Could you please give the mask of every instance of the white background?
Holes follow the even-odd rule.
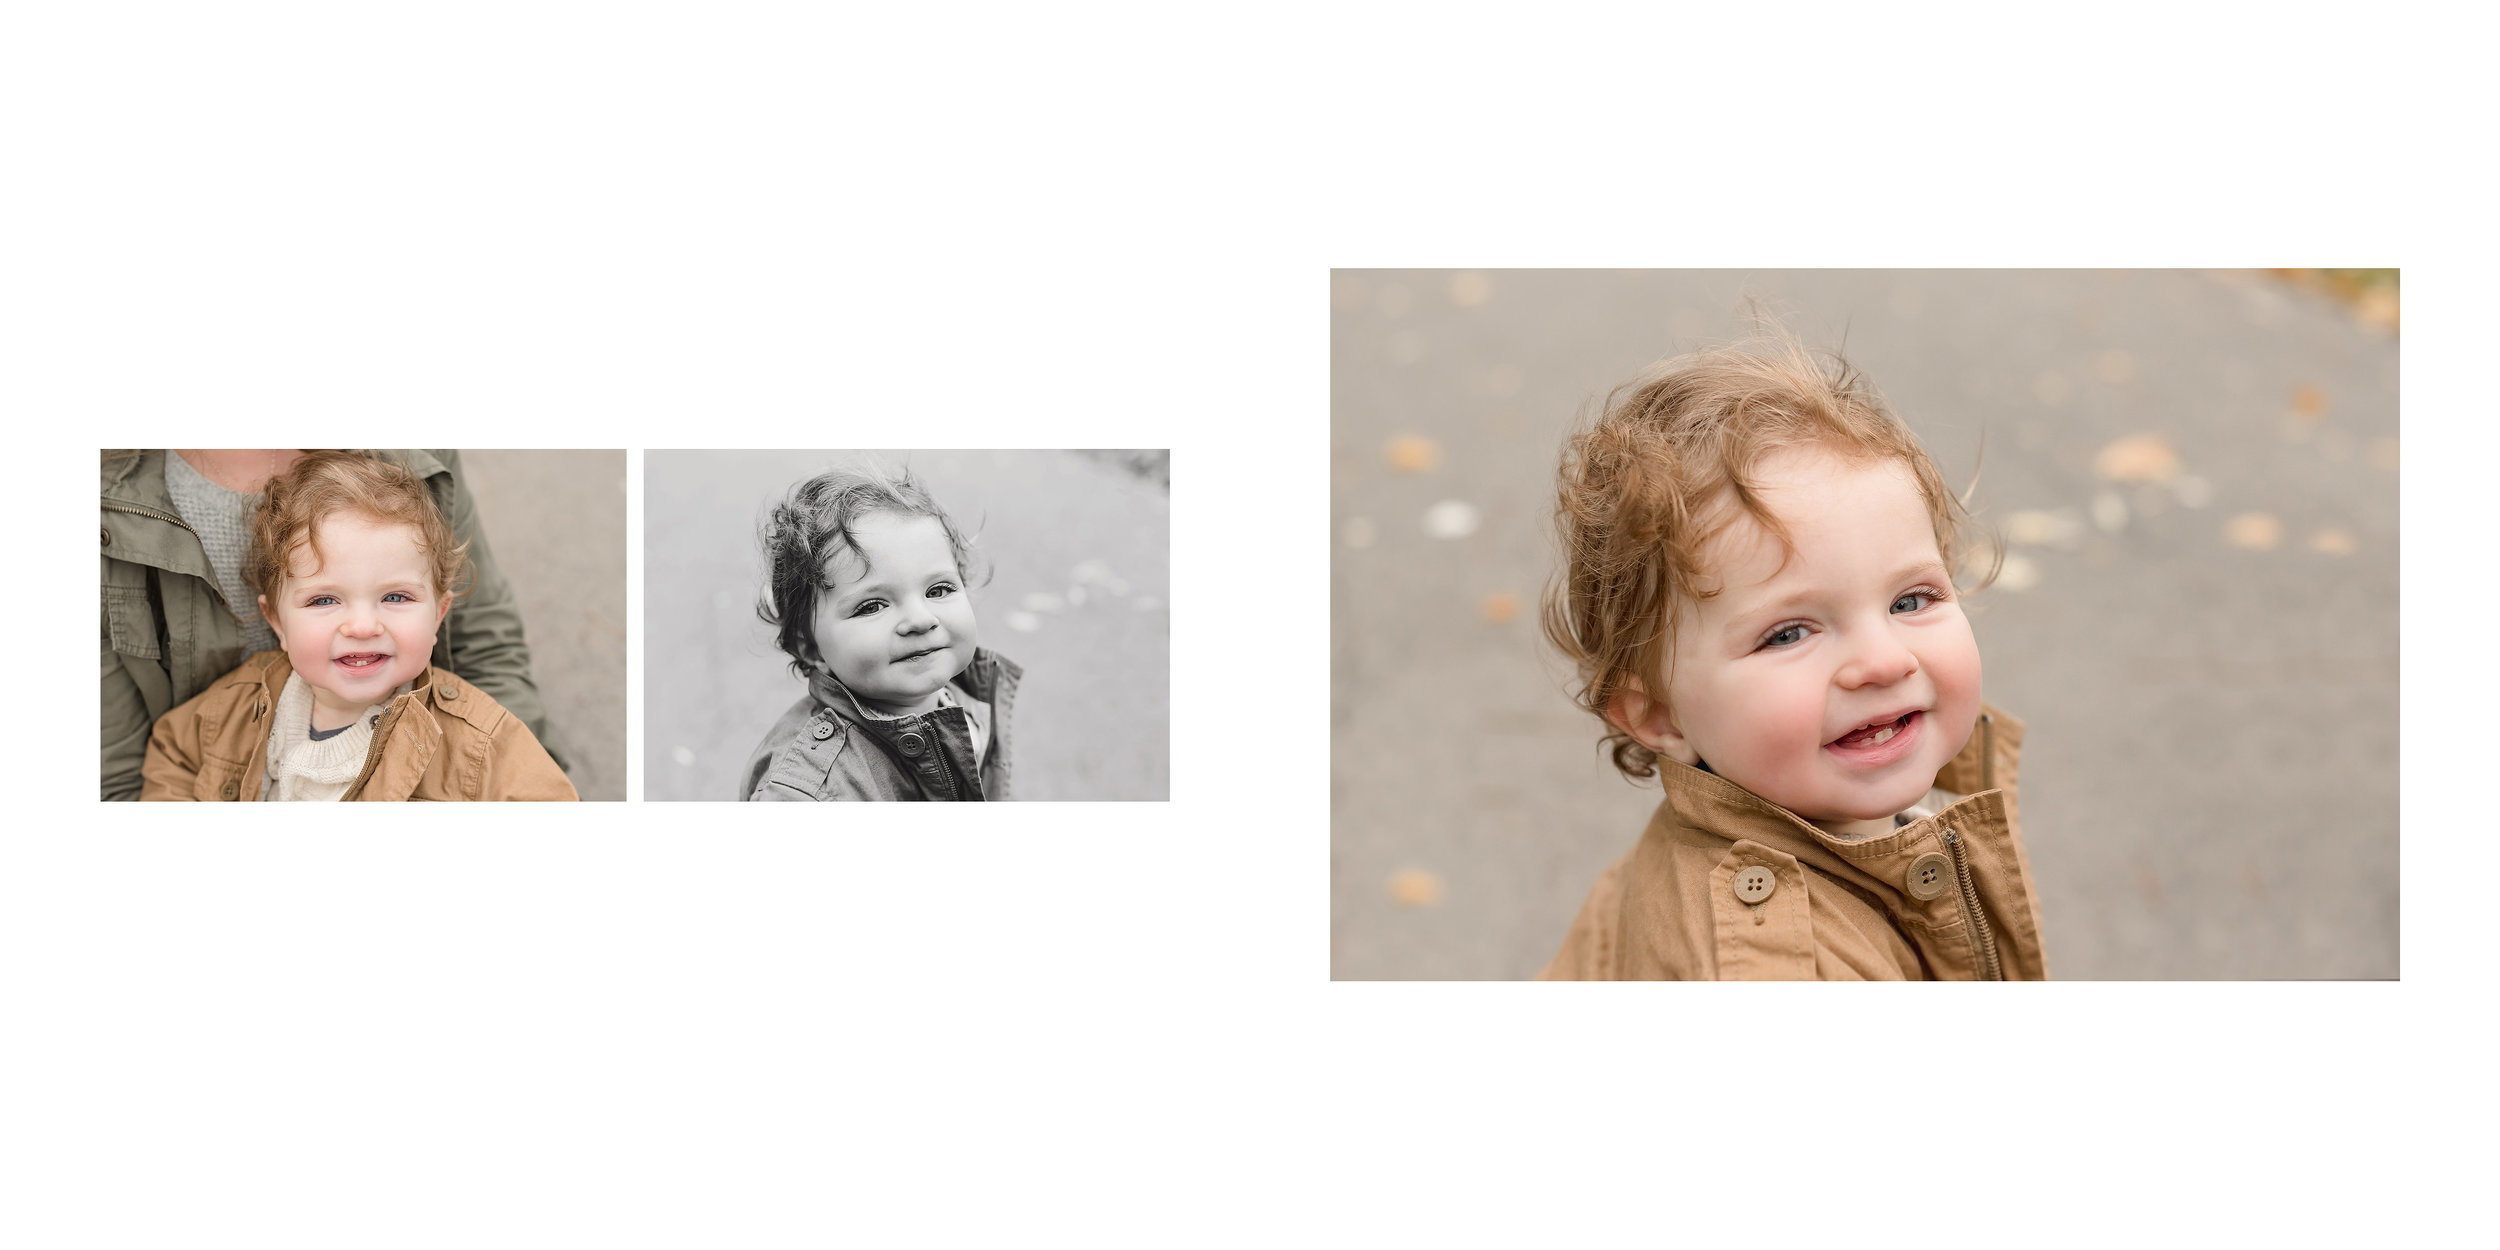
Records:
[[[1021,9],[455,4],[383,11],[283,6],[20,6],[0,25],[6,412],[27,453],[8,507],[24,542],[7,758],[18,797],[0,851],[0,1241],[26,1246],[1560,1243],[1614,1234],[1652,1242],[2404,1241],[2440,1230],[2478,1190],[2488,1118],[2489,881],[2477,737],[2488,718],[2490,243],[2478,194],[2489,102],[2472,37],[2404,22],[2405,6],[2280,27],[2125,5],[2003,16],[1715,17],[1591,8]],[[1331,265],[2231,265],[2406,264],[2406,956],[2401,983],[1876,988],[1330,984],[1326,979],[1326,298]],[[559,811],[161,812],[93,803],[83,663],[52,632],[84,628],[87,460],[100,445],[786,446],[852,411],[907,413],[892,443],[1173,448],[1173,802],[994,808],[890,805],[831,829],[814,812],[589,805]]]

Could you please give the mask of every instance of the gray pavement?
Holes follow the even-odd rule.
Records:
[[[1574,419],[1652,360],[1741,333],[1745,298],[1760,298],[1815,347],[1841,341],[1959,487],[1986,453],[1973,504],[1982,522],[2013,539],[2006,578],[1968,600],[1985,665],[1985,695],[2028,724],[2022,806],[2054,976],[2065,978],[2387,978],[2398,974],[2398,350],[2395,336],[2323,297],[2257,273],[2197,271],[1338,272],[1332,279],[1332,975],[1341,978],[1529,977],[1551,956],[1593,877],[1634,841],[1658,794],[1623,782],[1599,757],[1595,722],[1566,701],[1564,668],[1537,637],[1535,604],[1553,562],[1548,516],[1554,459]]]
[[[1034,451],[888,451],[873,454],[907,465],[992,559],[992,581],[971,589],[983,643],[1023,666],[1014,726],[1016,799],[1167,799],[1169,790],[1169,465],[1161,453]],[[744,764],[764,732],[805,691],[754,611],[762,571],[755,528],[766,507],[794,483],[846,457],[831,451],[651,451],[645,452],[645,799],[734,800]]]
[[[470,450],[461,453],[465,482],[476,496],[482,528],[519,600],[537,686],[548,708],[551,744],[567,763],[569,777],[584,800],[623,801],[626,797],[625,716],[625,453],[621,450]]]

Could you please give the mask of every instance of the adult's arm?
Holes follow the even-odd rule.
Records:
[[[449,669],[487,693],[530,728],[532,734],[562,766],[566,762],[550,743],[544,703],[531,678],[529,651],[516,598],[500,569],[478,518],[473,494],[463,480],[457,450],[435,450],[430,453],[450,471],[455,485],[448,521],[456,535],[466,543],[476,574],[469,594],[456,601],[445,630],[450,653]]]
[[[190,713],[187,706],[159,719],[149,733],[144,754],[142,799],[150,801],[193,801],[201,765],[203,720]]]
[[[108,801],[134,801],[141,798],[143,764],[152,723],[137,683],[124,666],[121,658],[109,644],[102,646],[101,699],[101,798]]]

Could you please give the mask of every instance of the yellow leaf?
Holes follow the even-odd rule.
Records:
[[[1421,869],[1407,868],[1392,874],[1388,882],[1388,892],[1393,902],[1406,907],[1427,907],[1439,905],[1444,895],[1444,882],[1439,875]]]
[[[2165,437],[2159,434],[2143,433],[2120,438],[2106,445],[2096,456],[2096,470],[2103,478],[2123,482],[2166,482],[2178,476],[2182,468],[2179,456]]]
[[[2280,543],[2282,528],[2280,522],[2271,514],[2260,512],[2246,512],[2233,517],[2226,523],[2225,538],[2231,545],[2249,550],[2271,550]]]
[[[1389,440],[1385,450],[1388,463],[1396,471],[1414,473],[1428,472],[1438,467],[1441,457],[1440,445],[1432,439],[1414,434],[1403,434]]]
[[[1516,617],[1520,606],[1518,596],[1509,592],[1496,592],[1486,596],[1481,603],[1481,614],[1487,622],[1498,624],[1508,622]]]

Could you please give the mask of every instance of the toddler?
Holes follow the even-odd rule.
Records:
[[[390,462],[349,452],[310,452],[270,483],[254,516],[245,573],[279,648],[258,654],[155,722],[142,768],[144,800],[574,800],[576,791],[526,725],[481,690],[428,663],[440,627],[452,606],[468,560],[420,479]]]
[[[955,524],[910,474],[870,466],[834,469],[795,485],[766,521],[762,536],[768,579],[757,608],[807,689],[752,752],[739,794],[749,800],[998,800],[1008,798],[1010,711],[1022,669],[978,644],[978,625],[966,590],[974,552]]]
[[[2045,976],[2037,906],[2013,801],[2021,725],[1980,700],[1980,657],[1953,578],[1967,516],[1916,439],[1844,361],[1827,373],[1791,340],[1774,333],[1766,344],[1685,356],[1616,391],[1593,426],[1572,438],[1560,467],[1557,517],[1567,565],[1545,598],[1545,632],[1578,666],[1577,700],[1604,720],[1615,765],[1630,779],[1660,778],[1665,796],[1635,847],[1600,876],[1543,979],[2039,979]]]

